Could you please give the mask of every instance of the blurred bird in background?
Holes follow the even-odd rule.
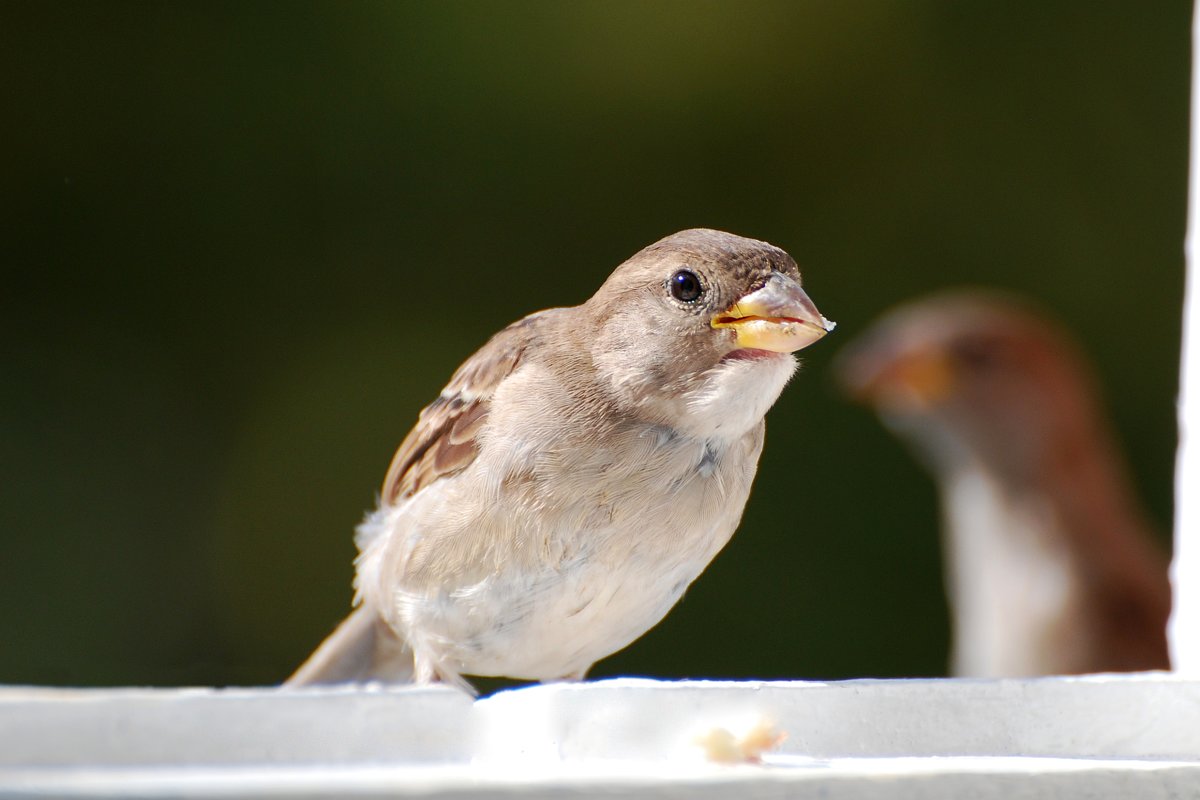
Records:
[[[1165,631],[1170,604],[1167,562],[1135,497],[1082,353],[1062,328],[1015,297],[977,290],[959,290],[919,300],[888,313],[839,355],[837,374],[848,394],[874,408],[887,427],[909,444],[935,476],[942,504],[944,557],[953,631],[951,670],[958,676],[1003,677],[1169,668]]]

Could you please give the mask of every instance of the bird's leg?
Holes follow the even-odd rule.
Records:
[[[420,685],[445,684],[460,690],[472,696],[476,696],[477,692],[472,685],[456,672],[445,667],[426,656],[414,654],[414,683]]]
[[[431,659],[418,653],[414,653],[414,683],[421,685],[430,684],[438,682],[440,678],[437,666]]]
[[[462,676],[455,672],[439,668],[437,671],[436,681],[448,685],[460,690],[473,697],[478,696],[478,691],[466,680]]]

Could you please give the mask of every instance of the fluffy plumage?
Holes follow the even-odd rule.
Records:
[[[915,449],[937,478],[944,514],[943,538],[953,629],[952,671],[958,675],[999,677],[1168,668],[1165,626],[1171,603],[1166,561],[1133,494],[1083,356],[1064,330],[1023,302],[996,292],[956,291],[918,300],[886,315],[840,356],[840,375],[852,394],[873,406],[886,424]]]
[[[740,519],[763,443],[763,417],[795,370],[794,352],[832,329],[804,294],[794,260],[775,246],[717,231],[692,229],[663,239],[628,259],[584,305],[537,312],[504,329],[462,365],[399,448],[383,485],[380,506],[358,529],[356,610],[289,680],[294,684],[370,679],[463,682],[462,674],[541,680],[582,678],[595,661],[626,646],[661,619],[731,536]]]

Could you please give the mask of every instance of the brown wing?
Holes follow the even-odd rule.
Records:
[[[467,467],[477,456],[476,436],[486,423],[491,399],[500,383],[518,368],[528,347],[537,339],[548,320],[558,308],[530,315],[509,326],[497,334],[459,368],[438,398],[421,412],[416,425],[400,445],[391,463],[382,488],[382,503],[390,505],[410,496],[439,478],[453,474]]]

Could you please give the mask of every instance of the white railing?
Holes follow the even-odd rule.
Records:
[[[0,691],[0,796],[352,797],[381,796],[478,798],[549,797],[764,798],[921,798],[1078,796],[1154,800],[1200,794],[1200,682],[1159,674],[1018,680],[911,680],[816,682],[664,682],[632,679],[529,687],[476,701],[449,688],[90,690],[9,689]]]

